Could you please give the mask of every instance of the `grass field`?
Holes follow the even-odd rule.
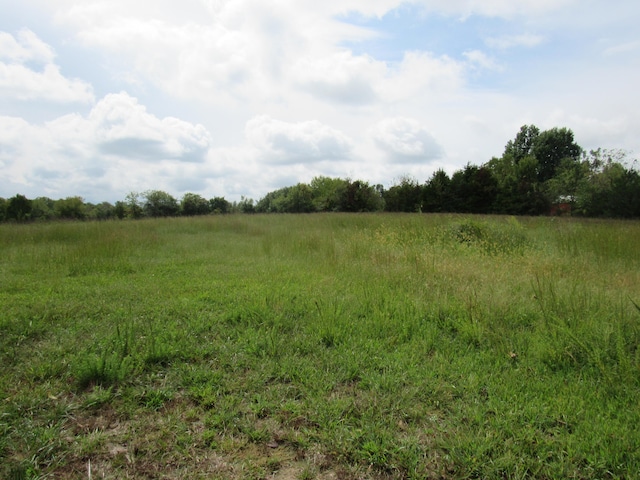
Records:
[[[640,478],[640,307],[640,222],[440,215],[317,214],[270,216],[237,215],[138,221],[0,225],[0,479],[134,479],[313,479],[402,478],[575,479]]]

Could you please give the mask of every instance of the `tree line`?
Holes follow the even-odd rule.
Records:
[[[575,142],[573,132],[565,127],[541,131],[534,125],[523,125],[513,140],[506,144],[503,154],[481,165],[468,164],[450,176],[443,170],[437,170],[424,184],[409,176],[398,179],[388,190],[381,185],[370,185],[367,181],[317,176],[308,183],[300,183],[270,192],[258,201],[244,197],[238,202],[229,202],[223,197],[206,198],[194,193],[187,193],[179,200],[166,192],[158,190],[128,194],[124,200],[111,204],[107,202],[91,204],[76,196],[58,200],[42,197],[31,199],[19,194],[9,199],[0,198],[0,221],[17,221],[67,219],[113,219],[243,213],[371,212],[378,211],[403,212],[439,212],[525,215],[568,214],[591,217],[640,218],[640,176],[636,161],[629,160],[625,151],[599,149],[586,152]]]

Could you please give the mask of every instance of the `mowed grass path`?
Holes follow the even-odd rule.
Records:
[[[94,223],[0,225],[0,478],[211,479],[504,478],[640,478],[640,299],[640,223],[541,218],[478,217],[445,215],[318,214],[314,215],[230,216]]]

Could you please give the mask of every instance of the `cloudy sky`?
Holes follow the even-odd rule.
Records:
[[[636,155],[640,150],[640,2],[630,0],[181,0],[0,0],[0,196],[47,196],[55,199],[78,195],[91,202],[122,200],[131,191],[164,190],[179,199],[186,192],[237,200],[243,195],[257,200],[271,190],[308,181],[319,175],[358,179],[390,186],[401,176],[410,175],[423,183],[440,167],[451,173],[469,163],[479,165],[500,154],[521,125],[570,127],[583,148],[623,148]]]

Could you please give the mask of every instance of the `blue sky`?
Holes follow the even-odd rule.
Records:
[[[640,5],[633,1],[573,0],[323,0],[193,0],[173,1],[101,0],[0,0],[0,196],[61,197],[80,195],[88,201],[117,201],[131,193],[160,188],[179,198],[187,192],[236,200],[243,196],[258,199],[271,190],[324,175],[356,178],[389,186],[406,174],[424,182],[440,167],[451,173],[468,163],[481,164],[498,155],[523,124],[534,124],[541,128],[569,127],[583,148],[622,148],[633,158],[640,149],[640,97],[636,92],[640,79]]]

